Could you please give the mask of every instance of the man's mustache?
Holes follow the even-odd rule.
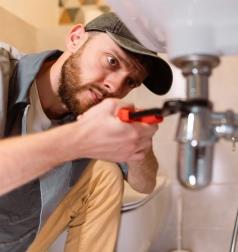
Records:
[[[112,97],[112,96],[108,91],[107,89],[103,88],[96,84],[88,84],[84,86],[82,86],[97,93],[101,93],[100,94],[102,97],[102,99]]]

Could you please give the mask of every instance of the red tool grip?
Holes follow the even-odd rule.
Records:
[[[133,118],[133,115],[137,113],[134,109],[130,108],[122,108],[118,111],[118,115],[117,115],[120,119],[121,120],[125,122],[141,122],[149,124],[153,124],[160,123],[163,121],[163,117],[162,116],[152,115],[154,114],[149,115],[145,115],[135,118]]]

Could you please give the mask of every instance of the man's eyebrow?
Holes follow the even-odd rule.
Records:
[[[138,70],[137,71],[141,72],[143,68],[143,71],[148,72],[147,68],[140,62],[140,60],[135,57],[134,57],[128,53],[126,53],[126,56],[124,57],[120,55],[120,54],[117,50],[113,49],[112,50],[113,54],[121,61],[127,66],[125,67],[129,67],[133,65],[134,68]],[[131,62],[127,61],[125,58],[125,57],[131,60]]]
[[[110,54],[110,53],[114,56],[127,67],[129,67],[128,68],[132,66],[136,69],[140,76],[142,72],[145,72],[145,74],[148,74],[148,72],[147,68],[140,62],[141,61],[129,53],[125,52],[126,56],[122,55],[121,54],[119,50],[119,52],[114,48],[113,48],[109,50],[111,51],[107,51],[105,52]],[[140,77],[139,78],[137,75],[136,80],[140,82],[142,81],[139,81]],[[131,60],[131,62],[125,59],[128,58]]]
[[[131,63],[126,60],[125,57],[121,56],[120,54],[117,50],[113,49],[112,50],[113,54],[121,61],[128,67],[131,66]],[[129,57],[128,55],[127,57]]]

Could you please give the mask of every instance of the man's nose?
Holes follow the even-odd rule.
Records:
[[[110,95],[117,97],[119,97],[123,95],[123,91],[124,91],[125,84],[127,77],[127,75],[123,73],[113,73],[108,76],[107,77],[104,82],[104,87]]]

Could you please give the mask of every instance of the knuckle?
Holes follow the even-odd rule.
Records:
[[[145,152],[141,152],[139,156],[139,160],[141,161],[144,160],[146,155],[145,156]]]
[[[106,98],[105,100],[104,98],[104,103],[109,106],[113,106],[117,104],[115,103],[117,103],[115,99],[111,98]]]
[[[140,138],[140,134],[139,131],[138,131],[134,129],[135,130],[133,130],[131,135],[133,140],[136,141]]]

